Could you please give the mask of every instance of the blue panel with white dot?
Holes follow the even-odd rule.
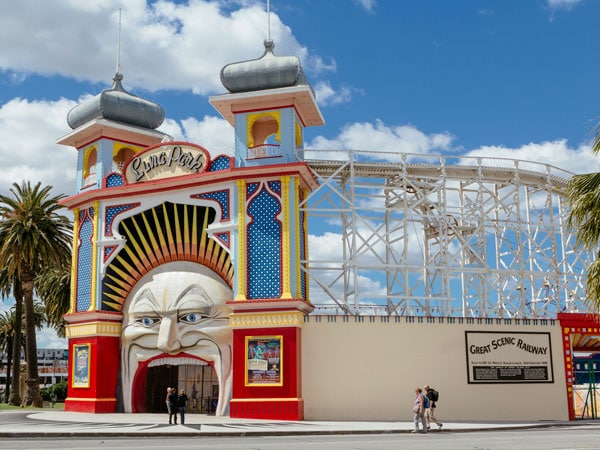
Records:
[[[105,222],[104,233],[108,236],[112,235],[111,226],[112,228],[112,223],[115,217],[120,213],[135,207],[140,204],[126,204],[128,205],[111,206],[106,208],[105,213]]]
[[[212,192],[193,195],[192,198],[197,198],[215,200],[220,204],[222,212],[222,221],[229,220],[229,190],[221,190]]]
[[[219,233],[215,234],[216,237],[224,243],[226,244],[227,248],[229,248],[230,234],[230,232],[226,232],[222,233]]]
[[[106,186],[110,188],[111,187],[113,187],[122,186],[124,183],[122,175],[115,173],[111,173],[106,179]]]
[[[231,168],[231,158],[230,158],[226,156],[222,155],[220,156],[219,156],[213,160],[210,167],[209,172],[215,171],[224,170]]]
[[[248,198],[258,189],[259,183],[248,183],[246,189],[247,194],[247,198]]]
[[[268,184],[270,189],[279,194],[281,194],[281,182],[279,181],[270,181]]]
[[[249,299],[263,298],[279,298],[281,294],[281,248],[282,226],[277,217],[281,210],[280,201],[264,188],[252,200],[248,207],[248,214],[252,218],[247,229],[248,267],[247,271],[248,279],[247,295]]]
[[[87,215],[80,226],[79,233],[80,246],[79,249],[77,266],[78,270],[76,294],[76,312],[87,311],[90,307],[91,303],[92,267],[92,248],[93,226],[91,218]]]

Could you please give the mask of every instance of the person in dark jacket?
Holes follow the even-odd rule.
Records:
[[[430,407],[426,410],[425,414],[427,426],[427,430],[430,430],[430,422],[435,422],[440,430],[442,429],[443,423],[436,418],[435,415],[436,402],[434,399],[433,389],[429,385],[425,385],[423,389],[424,393],[430,401]]]
[[[174,420],[174,424],[177,424],[178,398],[178,396],[175,388],[172,388],[171,391],[168,396],[169,406],[169,424],[173,423],[172,422],[172,418]]]
[[[178,408],[180,416],[180,423],[183,425],[185,421],[185,411],[187,404],[188,398],[186,394],[184,389],[181,389],[178,398]]]

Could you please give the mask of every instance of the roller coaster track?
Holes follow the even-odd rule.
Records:
[[[510,159],[348,151],[306,151],[305,160],[321,184],[300,205],[308,221],[309,251],[303,270],[310,281],[310,298],[317,314],[366,314],[427,316],[509,318],[554,318],[558,311],[585,311],[584,289],[586,268],[593,257],[576,247],[573,233],[565,227],[567,208],[563,193],[571,173],[550,165]]]

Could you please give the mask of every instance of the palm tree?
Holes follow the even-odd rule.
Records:
[[[576,243],[599,256],[600,232],[600,173],[593,173],[575,175],[567,182],[566,197],[571,209],[568,216],[567,225],[572,228],[576,229]],[[596,311],[600,311],[600,258],[596,258],[588,267],[586,283],[586,297],[589,304]],[[593,155],[597,155],[600,151],[600,130],[596,135],[592,148]]]
[[[11,371],[12,363],[13,345],[14,331],[13,327],[14,323],[14,309],[11,311],[4,311],[0,316],[0,351],[5,352],[7,356],[6,379],[4,397],[4,402],[8,403],[10,393],[11,381]]]
[[[5,402],[9,403],[11,380],[15,380],[16,390],[15,388],[17,401],[20,397],[18,387],[21,350],[25,349],[25,342],[22,328],[23,320],[17,320],[17,317],[15,305],[8,311],[3,312],[0,316],[0,351],[5,351],[7,354],[7,376],[5,388]],[[43,303],[37,302],[34,305],[34,315],[33,319],[36,329],[41,330],[45,321],[45,309]],[[12,355],[15,349],[18,349],[19,357],[18,361],[13,361]],[[11,374],[11,367],[16,366],[17,369],[15,374]],[[17,330],[19,326],[22,330]]]
[[[0,195],[0,267],[6,267],[9,273],[18,276],[21,283],[25,316],[27,372],[26,389],[23,405],[42,406],[42,399],[40,393],[37,360],[37,348],[34,318],[34,281],[37,275],[50,265],[59,268],[69,265],[71,234],[71,225],[68,218],[57,213],[62,207],[58,203],[64,196],[49,197],[51,186],[42,187],[39,181],[33,188],[29,182],[22,182],[21,186],[14,182],[10,190],[12,197]]]
[[[68,312],[70,305],[70,291],[71,274],[70,265],[60,269],[51,267],[37,277],[35,281],[36,291],[38,295],[43,302],[45,307],[45,311],[46,323],[56,331],[59,337],[65,337],[65,330],[66,322],[62,317]]]
[[[7,382],[8,380],[11,367],[12,371],[10,378],[18,382],[20,374],[21,357],[23,346],[21,343],[22,339],[23,297],[20,283],[17,277],[9,274],[7,267],[3,267],[0,271],[0,294],[4,299],[14,293],[15,303],[13,307],[14,311],[11,315],[12,322],[11,327],[14,333],[11,340],[12,346],[9,353],[12,355],[12,361],[7,368]],[[6,399],[8,403],[14,406],[19,406],[21,402],[19,389],[12,389],[10,392],[7,385]]]

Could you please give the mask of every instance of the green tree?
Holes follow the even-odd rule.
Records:
[[[51,186],[42,187],[40,182],[33,186],[28,182],[22,182],[21,186],[14,182],[10,191],[12,196],[0,195],[0,267],[6,267],[10,274],[16,274],[21,282],[25,319],[27,374],[25,398],[22,403],[26,405],[42,406],[42,399],[40,394],[37,358],[37,348],[34,318],[34,279],[48,266],[60,268],[67,266],[70,262],[71,224],[68,218],[58,213],[62,206],[58,203],[64,196],[50,196]]]
[[[7,376],[5,392],[5,402],[11,403],[10,398],[12,380],[16,380],[15,384],[16,386],[16,395],[12,397],[20,400],[18,386],[21,350],[25,350],[25,342],[22,328],[23,320],[18,320],[15,305],[11,309],[0,314],[0,350],[7,352]],[[45,321],[44,305],[38,302],[34,303],[34,316],[33,321],[37,330],[41,329]],[[18,360],[15,362],[11,356],[17,347],[19,356]],[[16,366],[17,370],[11,374],[11,368]],[[18,401],[16,405],[21,404]]]
[[[7,369],[7,380],[9,377],[9,372],[11,380],[16,380],[17,387],[20,374],[20,365],[23,346],[22,341],[23,297],[20,283],[18,279],[15,275],[10,273],[7,267],[3,267],[0,271],[0,295],[4,298],[8,297],[12,293],[15,299],[14,310],[11,317],[12,322],[10,326],[14,333],[11,340],[12,346],[10,353],[12,356],[12,361],[10,365]],[[7,402],[18,407],[21,403],[19,388],[10,390],[7,385],[6,396]]]
[[[576,230],[576,243],[589,251],[594,252],[596,256],[600,256],[599,246],[600,242],[600,173],[595,172],[585,174],[575,175],[567,182],[566,197],[571,209],[568,215],[567,225]],[[596,258],[588,268],[586,282],[586,298],[590,307],[596,311],[600,311],[600,258]],[[600,132],[598,132],[592,147],[593,154],[597,155],[600,151]]]
[[[66,334],[65,331],[66,322],[63,317],[68,311],[70,307],[71,281],[71,273],[70,266],[66,266],[61,269],[53,267],[49,268],[36,278],[35,284],[37,294],[44,303],[45,309],[46,323],[56,331],[58,336],[64,338]]]
[[[5,391],[4,394],[5,395],[4,402],[8,403],[11,389],[11,368],[13,363],[12,359],[13,351],[13,345],[14,331],[13,327],[15,319],[14,318],[14,308],[9,311],[4,311],[0,316],[0,351],[5,352],[7,356],[6,375]]]

